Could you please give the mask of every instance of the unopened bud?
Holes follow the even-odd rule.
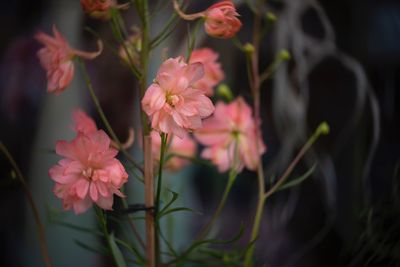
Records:
[[[283,49],[279,52],[278,57],[279,59],[283,61],[287,61],[291,59],[291,56],[288,50],[284,49]]]
[[[267,12],[265,16],[268,21],[271,22],[275,22],[277,19],[276,15],[271,12]]]
[[[249,43],[246,43],[243,47],[244,52],[249,53],[247,54],[252,54],[254,51],[255,50],[253,45]]]
[[[233,100],[233,95],[231,90],[229,86],[225,84],[221,84],[217,87],[216,94],[219,96],[229,101]]]
[[[323,122],[318,126],[317,131],[318,134],[325,135],[329,134],[330,130],[329,124],[325,121]]]

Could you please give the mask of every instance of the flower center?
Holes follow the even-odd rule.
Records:
[[[174,107],[179,101],[179,97],[176,95],[174,95],[169,92],[167,92],[166,95],[166,101],[170,106]]]
[[[94,170],[90,167],[82,171],[82,175],[88,179],[91,180]]]

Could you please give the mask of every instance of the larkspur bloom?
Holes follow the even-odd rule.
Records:
[[[142,107],[145,113],[150,116],[152,128],[159,132],[168,133],[172,133],[183,139],[186,131],[191,131],[200,128],[202,124],[202,119],[211,115],[214,110],[214,106],[209,98],[200,90],[193,88],[193,84],[197,82],[204,74],[202,63],[186,64],[181,57],[167,59],[160,67],[154,81],[147,90],[142,100]]]
[[[205,23],[204,25],[206,33],[213,37],[226,39],[234,37],[240,29],[242,25],[241,21],[237,18],[240,16],[237,12],[235,7],[232,1],[228,0],[222,1],[214,4],[202,12],[191,14],[186,14],[181,11],[178,4],[177,0],[174,0],[174,7],[177,12],[183,19],[188,20],[194,20],[200,18],[205,18]]]
[[[83,11],[91,16],[91,17],[96,18],[108,19],[111,15],[110,10],[112,8],[120,9],[124,9],[128,7],[128,4],[118,5],[116,0],[80,0]]]
[[[189,163],[189,161],[179,156],[189,157],[193,157],[195,155],[197,146],[194,140],[190,137],[188,133],[185,133],[182,139],[172,135],[173,134],[169,135],[167,140],[168,144],[168,154],[176,154],[172,157],[165,163],[164,167],[172,171],[176,171],[179,170]],[[152,146],[153,158],[157,161],[159,161],[160,157],[161,142],[161,138],[159,133],[155,131],[151,131]]]
[[[211,96],[213,95],[213,88],[220,82],[224,79],[224,72],[222,71],[220,63],[217,61],[219,56],[216,52],[209,48],[200,48],[192,51],[190,58],[189,63],[194,63],[199,62],[203,64],[204,70],[204,77],[202,78],[194,84],[194,87],[203,91],[206,95]]]
[[[98,41],[99,50],[95,52],[86,52],[72,49],[56,28],[54,25],[53,30],[54,37],[48,35],[42,32],[35,35],[36,39],[45,46],[38,51],[38,56],[41,64],[47,73],[47,91],[51,93],[59,94],[66,89],[66,88],[70,83],[74,74],[74,68],[73,59],[77,56],[86,59],[92,59],[98,56],[102,50],[102,43]]]
[[[77,136],[71,141],[58,141],[56,145],[56,153],[65,158],[61,160],[49,170],[49,175],[56,183],[53,190],[55,195],[59,198],[63,200],[63,208],[66,210],[73,209],[76,214],[84,213],[91,206],[93,202],[103,209],[111,210],[113,203],[113,195],[124,196],[119,190],[126,181],[127,183],[128,175],[119,160],[115,158],[118,152],[117,150],[110,147],[110,139],[104,131],[97,129],[93,121],[84,112],[75,112],[74,117]]]
[[[253,119],[251,109],[247,104],[242,97],[239,97],[232,102],[228,104],[221,102],[217,103],[215,111],[212,117],[204,121],[203,127],[195,132],[196,139],[202,144],[206,146],[201,155],[205,158],[210,160],[217,166],[219,171],[223,172],[233,167],[241,170],[244,166],[250,170],[256,170],[259,163],[259,156],[266,152],[266,148],[261,137],[258,123]],[[235,159],[235,150],[237,153],[238,165],[233,166]]]

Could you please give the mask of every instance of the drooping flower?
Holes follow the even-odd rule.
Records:
[[[225,0],[214,4],[202,12],[191,14],[186,14],[181,11],[178,4],[177,0],[174,0],[174,7],[177,12],[183,19],[188,20],[194,20],[200,18],[205,18],[205,30],[209,35],[213,37],[226,39],[231,38],[239,31],[242,25],[241,21],[237,18],[241,15],[238,14],[234,5],[231,0]]]
[[[251,109],[241,96],[229,104],[221,102],[217,103],[215,111],[212,117],[204,121],[203,127],[194,133],[197,140],[206,147],[201,154],[204,158],[209,159],[217,166],[219,171],[223,172],[233,167],[241,170],[244,166],[250,170],[254,170],[258,167],[260,155],[264,154],[266,150],[258,128],[259,126],[253,118]],[[237,165],[233,166],[235,161],[235,151],[237,151]]]
[[[121,45],[119,49],[119,54],[120,58],[129,64],[132,63],[135,65],[139,65],[140,63],[140,53],[142,42],[141,34],[139,29],[135,27],[132,28],[133,33],[125,40],[124,45]]]
[[[93,202],[103,209],[111,210],[113,203],[113,195],[124,196],[119,190],[123,184],[127,182],[128,175],[119,160],[115,158],[118,152],[116,149],[110,147],[110,139],[105,132],[101,130],[93,129],[93,124],[79,113],[75,113],[75,118],[78,118],[80,125],[76,125],[77,136],[71,141],[58,141],[56,145],[56,154],[65,157],[61,160],[49,170],[49,175],[56,183],[53,191],[56,196],[63,200],[63,208],[66,210],[73,209],[76,214],[84,213],[91,206]]]
[[[53,30],[54,37],[48,35],[42,32],[36,33],[35,38],[45,46],[38,51],[38,56],[41,64],[47,73],[47,92],[58,94],[65,90],[72,80],[74,73],[74,69],[73,58],[76,56],[86,59],[92,59],[98,56],[102,50],[102,43],[98,41],[99,50],[95,52],[86,52],[72,49],[56,28],[54,25]]]
[[[184,137],[185,132],[200,128],[202,119],[211,115],[214,110],[214,107],[211,101],[202,91],[193,88],[193,84],[199,80],[203,75],[204,71],[201,63],[187,64],[183,61],[181,57],[176,58],[171,58],[165,61],[160,67],[154,81],[147,90],[142,100],[142,107],[144,111],[151,119],[151,127],[159,132],[172,133],[182,138]]]
[[[164,166],[171,171],[175,171],[179,170],[189,163],[189,161],[179,156],[188,157],[192,157],[195,155],[197,147],[195,141],[189,136],[186,132],[182,138],[178,138],[175,136],[169,134],[167,142],[168,144],[168,154],[173,156],[166,162]],[[159,133],[155,131],[151,131],[152,146],[153,158],[157,161],[159,161],[160,157],[161,142],[161,138]]]
[[[111,15],[110,10],[112,8],[120,9],[124,9],[128,7],[128,4],[118,5],[116,0],[80,0],[83,11],[91,16],[91,17],[96,18],[108,19]]]
[[[197,81],[194,85],[194,87],[203,91],[206,95],[211,96],[213,95],[213,89],[224,77],[224,73],[221,68],[220,62],[217,62],[219,56],[216,52],[209,48],[200,48],[202,49],[197,49],[192,52],[190,58],[189,63],[194,63],[199,62],[203,64],[204,70],[204,77]]]

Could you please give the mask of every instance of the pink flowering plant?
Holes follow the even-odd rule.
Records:
[[[49,176],[54,182],[54,195],[62,202],[62,209],[79,215],[94,207],[107,249],[116,266],[126,266],[132,262],[136,266],[189,266],[190,259],[197,258],[198,265],[208,266],[211,260],[218,266],[255,266],[254,250],[259,244],[260,225],[266,199],[278,191],[300,183],[304,177],[297,179],[289,176],[297,164],[320,135],[329,133],[329,126],[323,122],[302,148],[284,173],[271,182],[265,177],[263,156],[267,153],[268,140],[263,137],[260,109],[261,104],[260,92],[276,69],[291,58],[284,47],[268,68],[260,71],[259,60],[260,44],[262,40],[263,27],[269,27],[272,21],[260,22],[264,18],[257,8],[250,8],[255,18],[253,40],[242,40],[238,37],[243,23],[237,6],[231,1],[219,1],[201,12],[185,14],[186,5],[176,0],[168,2],[174,11],[169,22],[154,35],[150,33],[151,16],[149,12],[149,1],[141,0],[121,4],[114,0],[80,0],[83,13],[110,25],[118,46],[113,48],[117,53],[115,60],[122,60],[139,84],[138,92],[140,96],[139,108],[141,121],[136,140],[132,129],[127,142],[121,142],[110,125],[96,95],[84,61],[100,57],[106,40],[98,40],[98,52],[85,52],[72,48],[54,25],[52,36],[40,31],[35,37],[43,46],[37,53],[40,63],[47,75],[47,92],[59,95],[58,101],[63,101],[60,93],[68,89],[75,72],[75,65],[79,65],[85,79],[86,86],[105,129],[99,129],[93,119],[80,109],[73,111],[72,115],[74,123],[71,127],[76,136],[71,140],[60,140],[55,145],[55,152],[59,157],[59,161],[49,168]],[[179,193],[173,192],[171,200],[163,181],[164,171],[175,173],[194,163],[213,165],[217,171],[228,176],[228,180],[217,207],[210,218],[190,242],[183,248],[174,247],[162,232],[161,221],[166,217],[191,208],[174,206]],[[229,81],[229,76],[221,62],[222,55],[212,47],[196,46],[197,25],[191,35],[186,55],[175,55],[163,60],[154,77],[149,75],[151,56],[163,56],[155,54],[155,48],[163,45],[178,23],[190,25],[194,20],[203,25],[208,38],[218,38],[222,42],[233,42],[246,59],[248,82],[245,96],[233,94],[238,89],[231,83],[232,90],[221,81]],[[253,172],[258,182],[257,204],[254,208],[250,226],[238,229],[238,234],[229,240],[220,240],[215,233],[215,226],[229,196],[230,191],[243,169]],[[110,217],[129,222],[135,242],[127,242],[128,237],[116,235],[109,225]],[[29,197],[35,215],[43,257],[46,266],[51,266],[51,258],[48,254],[43,227],[32,198]],[[141,203],[131,203],[124,189],[131,186],[136,174],[145,197]],[[140,25],[127,25],[120,13],[134,10],[138,14]],[[237,245],[240,239],[241,250],[223,251],[211,245],[220,244]],[[141,148],[142,161],[132,154],[130,148],[135,140]],[[10,160],[14,162],[3,144],[0,148]],[[144,231],[140,232],[136,225],[144,221]],[[22,184],[27,188],[22,174],[17,171]],[[205,248],[216,253],[199,253]],[[140,212],[145,214],[139,218],[131,215]],[[114,205],[115,201],[122,202],[122,208]],[[129,35],[128,27],[134,29],[134,35]]]

